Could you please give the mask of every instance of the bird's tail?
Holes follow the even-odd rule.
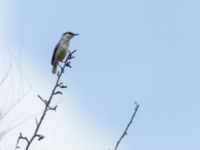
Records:
[[[57,65],[54,65],[52,68],[52,72],[54,75],[57,71]]]

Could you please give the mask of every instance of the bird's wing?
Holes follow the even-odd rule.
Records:
[[[55,56],[57,50],[59,46],[59,43],[55,46],[53,54],[51,61],[51,65],[53,65],[53,63]]]

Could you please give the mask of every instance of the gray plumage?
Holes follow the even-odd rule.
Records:
[[[75,34],[71,32],[67,32],[63,33],[60,40],[54,49],[53,55],[51,61],[52,68],[52,72],[54,75],[57,71],[57,66],[59,62],[63,61],[64,58],[68,55],[69,51],[68,49],[69,49],[70,40],[75,36],[79,35],[77,34]]]

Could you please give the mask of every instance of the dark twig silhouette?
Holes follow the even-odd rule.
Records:
[[[22,135],[22,133],[20,133],[20,134],[17,141],[15,149],[16,150],[21,147],[19,145],[20,140],[24,140],[27,143],[25,147],[25,150],[28,150],[35,138],[39,139],[37,140],[39,141],[43,139],[44,139],[44,135],[38,133],[38,132],[43,121],[46,115],[46,114],[49,110],[53,110],[56,111],[57,107],[57,105],[53,106],[50,105],[52,100],[55,95],[61,94],[63,93],[59,90],[57,89],[63,89],[68,87],[62,84],[64,83],[60,82],[61,77],[64,72],[66,67],[67,67],[71,68],[70,61],[70,60],[74,58],[73,54],[77,51],[75,50],[71,52],[69,52],[69,54],[64,62],[63,66],[61,66],[61,68],[60,72],[57,73],[57,79],[54,87],[51,93],[49,98],[47,100],[43,98],[39,95],[38,94],[38,98],[45,104],[45,106],[44,110],[38,122],[37,118],[35,119],[36,123],[36,127],[33,134],[30,139],[27,137]]]
[[[128,130],[133,121],[134,118],[136,114],[139,107],[139,105],[136,101],[135,104],[136,106],[130,120],[125,129],[123,133],[117,142],[115,147],[114,150],[117,150],[118,147],[121,142],[125,136],[126,135],[127,135]]]

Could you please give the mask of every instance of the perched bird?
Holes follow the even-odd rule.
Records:
[[[52,69],[52,73],[55,74],[57,70],[57,66],[59,62],[60,62],[68,55],[69,51],[68,49],[69,47],[70,40],[75,36],[79,35],[80,34],[76,34],[71,32],[66,32],[64,33],[63,33],[60,40],[56,46],[54,50],[51,62],[52,67],[53,65]]]

